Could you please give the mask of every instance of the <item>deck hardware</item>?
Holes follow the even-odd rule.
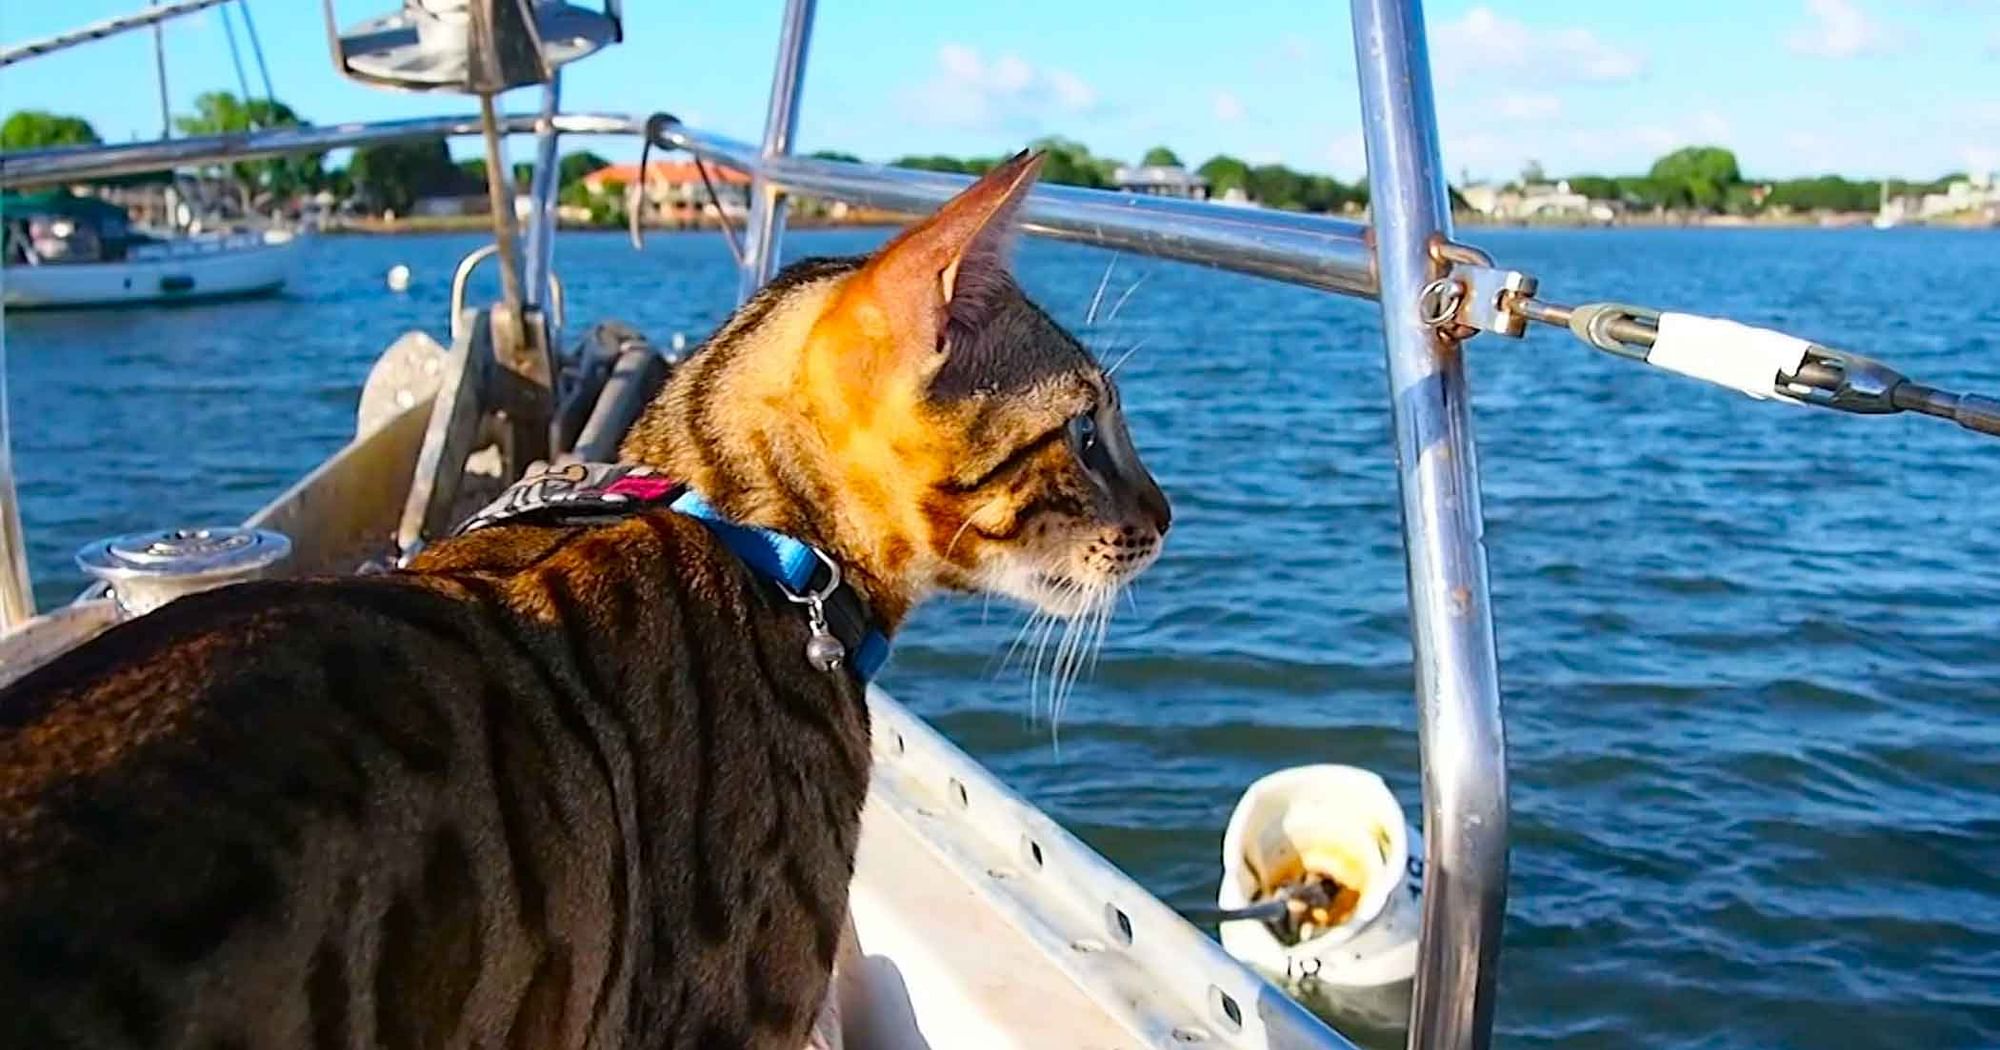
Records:
[[[1210,990],[1210,1000],[1211,1010],[1223,1031],[1233,1034],[1242,1031],[1243,1016],[1241,1007],[1234,998],[1218,986],[1211,985]]]
[[[1452,321],[1458,314],[1464,298],[1464,286],[1449,278],[1438,278],[1425,285],[1418,297],[1419,318],[1427,327],[1438,328]]]
[[[449,300],[450,334],[454,341],[458,338],[466,322],[464,313],[467,287],[470,277],[480,263],[495,256],[497,249],[493,244],[487,244],[473,250],[461,259],[454,271]],[[554,328],[559,331],[566,324],[566,296],[563,284],[557,274],[551,271],[547,275],[550,293],[549,300]]]
[[[1184,1026],[1175,1028],[1172,1032],[1172,1037],[1176,1042],[1192,1044],[1206,1042],[1209,1036],[1206,1030],[1196,1026]]]
[[[1519,271],[1500,269],[1486,252],[1437,235],[1429,243],[1429,255],[1434,266],[1444,269],[1444,275],[1426,285],[1419,299],[1424,323],[1459,342],[1485,331],[1519,339],[1525,332],[1527,320],[1519,311],[1519,304],[1536,293],[1537,278]]]
[[[1114,903],[1106,903],[1105,908],[1105,915],[1108,931],[1119,945],[1129,947],[1134,942],[1134,931],[1130,917]]]
[[[180,596],[274,574],[291,555],[290,538],[276,531],[238,527],[180,528],[118,536],[88,544],[75,557],[80,568],[109,586],[122,613],[132,616],[142,615]]]
[[[1517,310],[1519,300],[1533,297],[1539,283],[1536,278],[1518,271],[1497,269],[1491,266],[1454,266],[1453,276],[1463,283],[1465,292],[1456,314],[1457,323],[1473,329],[1518,339],[1526,333],[1527,319]]]

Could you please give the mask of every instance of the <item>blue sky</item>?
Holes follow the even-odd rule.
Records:
[[[2000,0],[1433,0],[1427,6],[1446,160],[1453,175],[1510,176],[1533,158],[1553,174],[1642,171],[1654,157],[1678,145],[1709,142],[1733,147],[1751,175],[1933,176],[1951,170],[2000,168]],[[1363,170],[1346,6],[1336,0],[1154,0],[1138,5],[1028,0],[1002,4],[914,0],[821,0],[802,113],[801,148],[843,148],[877,160],[908,152],[997,153],[1045,132],[1081,139],[1102,154],[1132,158],[1152,144],[1168,144],[1192,163],[1220,151],[1355,178]],[[751,140],[760,131],[781,2],[770,0],[698,5],[627,0],[628,42],[569,70],[564,99],[573,110],[671,111],[692,123]],[[44,108],[84,115],[110,140],[153,135],[159,130],[149,33],[137,33],[0,70],[0,108]],[[388,94],[344,82],[330,70],[316,2],[250,0],[281,97],[315,123],[469,111],[469,99]],[[213,11],[171,24],[167,33],[174,106],[182,111],[196,92],[235,85],[221,18]],[[16,1],[0,6],[0,39],[14,42],[138,7],[138,0]],[[343,0],[335,5],[350,22],[388,8],[392,0]],[[616,143],[599,150],[618,157],[634,152]]]

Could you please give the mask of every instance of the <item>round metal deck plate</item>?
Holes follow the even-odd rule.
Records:
[[[109,585],[123,608],[134,614],[143,613],[181,595],[265,575],[290,555],[290,539],[275,531],[230,527],[166,529],[114,537],[86,545],[75,558],[85,572]]]
[[[464,22],[404,10],[356,24],[341,33],[341,46],[349,75],[379,84],[420,91],[444,90],[471,91],[466,28]],[[532,5],[544,60],[551,69],[587,56],[618,40],[618,24],[603,13],[561,2],[543,2]]]

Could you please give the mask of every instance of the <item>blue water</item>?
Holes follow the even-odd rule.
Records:
[[[2000,1045],[2000,442],[1922,418],[1859,418],[1752,401],[1597,354],[1546,332],[1519,343],[1483,338],[1470,351],[1514,791],[1513,867],[1499,1021],[1505,1045],[1584,1047],[1964,1047]],[[1059,728],[1031,719],[1026,678],[995,669],[1022,617],[975,601],[942,602],[923,612],[902,641],[885,684],[1020,789],[1175,905],[1212,898],[1220,828],[1243,785],[1283,765],[1338,760],[1380,769],[1413,805],[1417,760],[1394,487],[1374,306],[1188,267],[1126,258],[1113,273],[1111,296],[1144,277],[1116,321],[1089,336],[1111,356],[1142,346],[1119,372],[1137,441],[1177,507],[1169,549],[1114,625],[1095,676],[1079,685]],[[81,586],[69,554],[98,535],[169,523],[239,520],[346,439],[366,366],[404,328],[442,330],[449,268],[475,238],[323,239],[295,289],[283,300],[177,310],[7,317],[15,453],[40,600],[55,603]],[[1539,276],[1553,299],[1622,298],[1776,325],[1877,355],[1940,385],[2000,392],[2000,236],[1970,231],[1472,231],[1467,237]],[[641,255],[613,236],[577,235],[559,247],[574,318],[622,317],[664,341],[677,331],[696,339],[723,318],[735,280],[713,235],[656,235]],[[1022,279],[1061,319],[1078,324],[1107,256],[1075,247],[1031,243],[1021,254]],[[795,254],[858,251],[879,232],[795,234]],[[399,261],[418,275],[408,296],[386,294],[381,275]]]

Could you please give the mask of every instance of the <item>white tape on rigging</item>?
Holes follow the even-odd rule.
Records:
[[[1782,389],[1783,378],[1793,375],[1803,363],[1810,342],[1784,333],[1727,320],[1669,311],[1658,316],[1656,342],[1645,360],[1658,367],[1734,389],[1755,398],[1795,400]]]

